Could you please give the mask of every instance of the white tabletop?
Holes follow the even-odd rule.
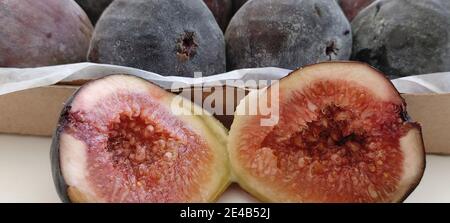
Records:
[[[49,151],[51,142],[50,138],[29,137],[5,135],[0,135],[0,202],[60,202],[53,185],[51,174]],[[428,156],[427,167],[424,178],[419,186],[408,199],[407,202],[450,202],[450,157],[434,156]],[[223,195],[219,202],[255,202],[257,201],[243,191],[239,187],[234,185]]]

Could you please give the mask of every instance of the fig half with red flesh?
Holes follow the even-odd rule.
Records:
[[[51,156],[54,181],[61,199],[66,202],[127,202],[131,203],[150,202],[212,202],[226,189],[230,181],[226,144],[227,132],[221,124],[205,112],[195,115],[199,108],[194,106],[192,102],[181,99],[182,103],[173,103],[176,96],[140,78],[123,75],[113,75],[89,83],[84,86],[67,102],[60,118],[59,125],[53,140]]]
[[[330,202],[334,203],[349,202],[401,202],[415,189],[422,177],[425,167],[425,155],[420,125],[409,121],[405,103],[396,89],[381,73],[365,64],[350,62],[332,62],[309,66],[295,71],[285,78],[268,88],[253,92],[243,99],[237,109],[237,114],[230,130],[228,149],[232,168],[239,184],[261,200],[271,202]],[[265,114],[247,115],[248,105],[255,100],[261,100],[259,104],[275,106],[279,112],[276,116],[278,120],[275,125],[261,126],[261,119],[270,118]],[[275,88],[279,88],[279,98],[269,100],[270,96]]]

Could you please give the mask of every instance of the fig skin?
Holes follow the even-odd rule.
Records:
[[[440,72],[450,71],[450,29],[450,1],[441,0],[425,0],[421,1],[401,0],[391,1],[381,0],[372,4],[355,18],[352,23],[354,41],[352,59],[368,63],[386,74],[390,76],[406,76]]]
[[[62,202],[67,203],[82,203],[93,202],[90,198],[75,188],[68,185],[66,180],[63,175],[61,167],[62,166],[60,157],[61,142],[60,140],[65,128],[70,120],[69,116],[73,103],[81,93],[95,84],[95,82],[110,78],[120,77],[127,77],[137,79],[143,82],[150,84],[148,81],[131,75],[111,75],[97,80],[91,81],[79,88],[67,101],[61,113],[56,130],[53,136],[50,153],[52,171],[52,175],[57,192]],[[224,191],[228,188],[231,183],[230,169],[226,147],[228,134],[228,130],[218,121],[211,115],[197,115],[193,116],[188,116],[183,118],[185,122],[190,122],[198,128],[202,129],[208,142],[215,146],[214,150],[219,153],[216,154],[223,164],[222,170],[215,174],[220,174],[220,186],[216,188],[216,191],[208,198],[208,202],[213,202],[217,200]],[[161,103],[170,103],[175,95],[158,88],[156,87],[154,94],[161,97]],[[185,112],[190,110],[190,112],[198,111],[199,107],[191,103],[192,107],[184,108]],[[186,100],[184,103],[190,104]]]
[[[241,8],[232,19],[228,27],[225,35],[227,51],[227,70],[232,70],[244,68],[267,67],[276,67],[290,69],[295,69],[301,66],[329,60],[348,60],[351,54],[352,40],[350,24],[337,3],[329,0],[260,0],[256,1],[250,1]]]
[[[232,0],[233,10],[233,14],[237,12],[245,3],[249,1],[250,0]]]
[[[85,11],[93,24],[95,24],[105,9],[111,4],[113,0],[76,0],[76,1]]]
[[[341,62],[326,62],[314,65],[309,65],[294,71],[279,82],[280,90],[280,95],[290,95],[290,91],[298,88],[300,83],[301,86],[310,86],[310,83],[316,79],[328,78],[326,72],[335,73],[333,78],[342,78],[356,81],[372,91],[377,93],[380,100],[387,100],[402,106],[401,116],[403,116],[404,124],[409,126],[410,129],[408,133],[400,139],[400,143],[401,149],[404,155],[403,168],[404,172],[398,187],[397,194],[392,195],[392,200],[389,202],[404,202],[419,184],[423,176],[426,166],[426,158],[421,128],[419,124],[411,122],[406,112],[406,104],[404,100],[396,90],[392,83],[386,79],[384,75],[366,64],[355,62],[339,61]],[[247,148],[251,145],[257,145],[259,139],[255,137],[248,143],[239,140],[242,135],[252,134],[244,131],[251,129],[255,132],[266,132],[269,130],[256,126],[251,126],[255,124],[253,116],[242,115],[244,116],[236,116],[230,131],[228,148],[232,170],[236,182],[248,192],[263,202],[324,202],[319,200],[311,201],[303,201],[295,200],[295,194],[281,195],[286,189],[282,187],[272,190],[269,185],[265,184],[264,180],[268,181],[268,177],[258,180],[242,165],[237,151],[239,147]],[[258,92],[253,92],[243,99],[237,109],[237,113],[243,112],[247,103],[262,94],[266,94],[272,87],[267,89],[263,89]],[[369,72],[371,73],[370,77],[364,74]],[[264,166],[264,171],[269,167]],[[281,100],[279,104],[284,104]],[[277,127],[267,127],[273,129]]]
[[[229,22],[231,18],[231,13],[232,7],[231,0],[204,0],[208,7],[212,12],[216,20],[223,32],[225,32]]]
[[[352,21],[357,14],[368,6],[373,2],[376,0],[338,0],[338,2],[349,20],[350,21]]]
[[[193,77],[195,72],[202,72],[202,76],[207,76],[222,73],[226,70],[225,51],[225,45],[223,33],[215,20],[214,16],[202,0],[187,1],[183,0],[136,0],[132,1],[124,0],[116,0],[107,8],[98,22],[93,36],[89,52],[89,61],[93,62],[127,66],[154,72],[164,76],[174,76]]]
[[[92,25],[84,11],[72,0],[23,0],[19,1],[0,1],[0,25],[7,28],[0,29],[0,67],[12,67],[23,68],[54,65],[81,62],[86,61],[86,57],[93,29]]]
[[[51,146],[50,152],[50,156],[52,171],[52,176],[57,193],[59,197],[63,203],[70,203],[72,202],[70,198],[67,191],[69,187],[66,182],[62,174],[60,161],[59,159],[60,155],[59,144],[60,146],[59,139],[64,127],[67,123],[70,106],[77,93],[75,93],[72,97],[68,99],[61,113],[56,130],[53,136]]]

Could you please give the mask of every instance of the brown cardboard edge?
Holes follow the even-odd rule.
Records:
[[[428,153],[440,155],[450,154],[450,138],[448,133],[450,132],[450,94],[401,94],[405,99],[408,106],[408,112],[412,119],[421,125],[424,138],[425,147]]]
[[[16,92],[0,96],[0,133],[39,136],[51,136],[57,124],[57,120],[63,107],[64,103],[79,87],[75,86],[55,85],[54,86],[42,87]]]

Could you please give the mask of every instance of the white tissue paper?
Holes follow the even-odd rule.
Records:
[[[205,84],[209,86],[223,85],[228,80],[253,80],[257,81],[262,80],[278,80],[290,73],[290,70],[275,68],[264,68],[244,69],[202,78],[164,77],[154,73],[132,68],[119,66],[88,63],[73,64],[34,68],[0,68],[0,95],[33,88],[53,85],[59,82],[68,82],[80,80],[87,80],[94,79],[113,74],[129,74],[138,76],[148,80],[164,88],[169,89],[175,81],[178,87],[179,85],[188,87]],[[414,76],[393,80],[394,84],[401,93],[419,94],[426,93],[450,93],[450,72],[446,73],[439,73]],[[256,86],[245,86],[253,89]]]

